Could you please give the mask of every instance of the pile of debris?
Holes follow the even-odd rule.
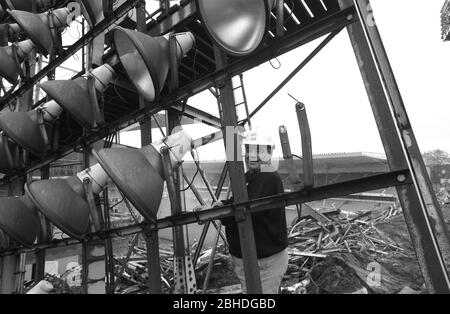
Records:
[[[437,199],[441,207],[442,206],[449,205],[450,203],[450,195],[447,189],[443,187],[442,188],[441,187],[437,193],[436,192]]]
[[[400,211],[390,206],[382,210],[370,211],[356,215],[356,217],[349,219],[341,216],[329,218],[327,222],[319,222],[313,219],[305,219],[294,225],[290,232],[289,237],[290,246],[289,253],[291,256],[304,257],[312,257],[325,258],[328,254],[345,252],[352,253],[356,251],[368,250],[373,253],[384,255],[399,254],[409,257],[405,249],[401,247],[384,232],[377,228],[377,224],[390,219],[398,214]]]
[[[303,219],[291,228],[289,236],[289,268],[283,284],[283,293],[398,293],[406,290],[424,293],[423,281],[410,240],[406,224],[400,210],[392,206],[388,206],[363,213],[355,213],[354,217],[348,217],[341,215],[329,216],[327,222],[310,219]]]
[[[289,237],[289,266],[282,283],[281,293],[291,294],[346,293],[425,293],[422,276],[416,259],[403,216],[399,208],[390,205],[369,211],[345,215],[335,210],[315,213],[310,217],[302,215],[303,219],[290,228]],[[116,292],[124,294],[148,293],[147,280],[148,275],[146,266],[147,262],[145,248],[135,247],[132,254],[126,258],[116,259],[117,264],[116,273],[118,279]],[[239,281],[232,270],[231,260],[224,245],[219,245],[214,256],[213,268],[210,274],[207,293],[227,294],[232,293],[241,293]],[[161,271],[163,282],[163,293],[173,293],[173,251],[171,247],[160,248]],[[212,250],[208,248],[201,253],[195,268],[197,287],[202,288],[205,279]],[[200,289],[196,293],[203,293]]]
[[[115,257],[116,287],[116,293],[121,294],[145,294],[149,293],[148,284],[147,257],[146,251],[144,247],[134,246],[130,255],[126,257],[119,258]],[[227,248],[222,244],[217,247],[214,257],[213,268],[210,274],[208,287],[216,288],[219,287],[226,287],[230,285],[240,283],[232,270],[231,260],[227,252]],[[162,290],[163,293],[172,293],[174,285],[173,262],[173,250],[171,246],[166,246],[160,249],[160,259]],[[202,251],[195,266],[196,283],[200,290],[196,293],[202,293],[201,288],[203,286],[211,256],[212,249],[207,249]]]

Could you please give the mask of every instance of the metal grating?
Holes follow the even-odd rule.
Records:
[[[215,71],[215,66],[213,44],[197,15],[193,15],[171,30],[178,32],[193,32],[197,43],[182,61],[179,68],[180,82],[180,87],[185,86]],[[337,0],[285,0],[285,35],[287,36],[337,12],[340,10]],[[115,121],[139,109],[139,97],[133,85],[129,83],[122,67],[119,64],[116,68],[120,78],[120,83],[111,84],[104,94],[104,117],[107,124]],[[64,146],[82,136],[82,130],[72,118],[62,115],[60,126],[60,144]],[[276,40],[273,36],[276,25],[276,13],[275,8],[271,15],[270,28],[266,38],[266,41],[261,49],[266,49],[271,46],[272,41]],[[177,5],[172,6],[168,14],[169,18],[194,0],[186,0]],[[147,29],[149,30],[168,17],[161,16],[155,20],[149,21]],[[162,92],[161,97],[170,93],[166,85]],[[233,63],[237,58],[229,56],[229,62]]]

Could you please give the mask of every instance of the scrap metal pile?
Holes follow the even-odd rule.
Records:
[[[426,293],[421,273],[415,257],[401,210],[394,206],[385,205],[369,211],[345,214],[337,210],[323,210],[318,213],[326,217],[327,222],[317,220],[303,213],[301,220],[293,224],[289,231],[289,265],[281,286],[281,294],[358,293]],[[195,265],[195,272],[198,289],[195,293],[218,294],[238,294],[242,292],[238,279],[232,270],[232,263],[226,245],[220,244],[215,251],[213,263],[210,263],[212,252],[211,247],[202,251]],[[149,294],[148,282],[147,253],[144,245],[138,241],[138,236],[129,239],[129,250],[127,255],[115,256],[115,294]],[[160,258],[162,293],[174,293],[173,258],[174,254],[172,245],[160,245]],[[54,293],[63,293],[76,294],[80,293],[80,285],[72,284],[74,275],[70,273],[58,278],[47,275],[46,279],[54,285]],[[379,271],[379,277],[373,276],[373,270]],[[195,243],[191,248],[192,253],[197,248]],[[213,265],[208,275],[209,265]],[[208,276],[208,284],[203,283]],[[76,269],[78,275],[81,266]]]
[[[391,218],[399,213],[399,210],[391,206],[386,207],[381,210],[364,212],[352,218],[345,218],[340,215],[331,218],[329,224],[323,224],[312,219],[302,220],[292,228],[289,235],[290,247],[289,254],[298,258],[309,257],[325,258],[330,253],[346,252],[351,253],[355,251],[367,250],[374,253],[383,255],[392,254],[405,254],[405,249],[401,247],[386,234],[379,230],[376,225]]]
[[[319,223],[313,219],[302,220],[291,229],[289,237],[289,268],[283,284],[285,293],[398,293],[406,287],[414,287],[415,291],[423,292],[421,276],[403,217],[399,209],[392,206],[387,206],[349,216],[340,214],[329,216],[330,220],[328,224]],[[380,283],[376,283],[371,277],[373,270],[378,270]]]
[[[121,294],[143,294],[148,293],[147,253],[145,248],[137,246],[131,246],[132,254],[127,257],[115,257],[116,267],[116,293]],[[226,247],[222,244],[216,250],[214,255],[213,270],[211,277],[209,279],[209,287],[213,288],[222,287],[238,283],[237,277],[232,273],[231,260],[227,254]],[[173,265],[173,251],[172,247],[160,248],[160,260],[162,289],[163,293],[173,293],[174,282]],[[203,285],[211,255],[211,249],[205,249],[200,255],[196,264],[195,269],[197,283],[200,288]],[[202,290],[198,290],[197,293],[202,293]],[[211,294],[211,291],[206,292]]]
[[[370,211],[356,213],[352,215],[343,214],[336,210],[323,210],[329,221],[324,223],[307,216],[291,227],[289,234],[289,266],[282,283],[281,293],[292,294],[309,293],[398,293],[406,289],[410,292],[424,292],[422,279],[402,214],[399,208],[392,206],[383,206]],[[129,257],[116,258],[116,292],[124,294],[147,293],[147,260],[145,248],[135,247]],[[222,294],[241,293],[239,282],[232,270],[231,259],[224,245],[220,245],[216,251],[208,288],[204,293],[217,293]],[[173,250],[165,247],[160,249],[161,269],[164,293],[172,293],[173,279]],[[202,286],[211,256],[211,249],[205,249],[201,254],[196,265],[195,270],[198,288]],[[377,262],[380,268],[382,282],[377,286],[367,281],[372,270],[367,266]],[[202,293],[199,289],[196,293]]]

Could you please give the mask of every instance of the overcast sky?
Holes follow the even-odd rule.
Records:
[[[326,47],[252,119],[253,125],[263,127],[271,133],[278,143],[278,126],[285,125],[288,129],[293,152],[301,156],[300,136],[295,110],[295,102],[288,96],[288,92],[306,104],[313,141],[313,150],[315,154],[342,152],[368,152],[383,153],[383,149],[364,87],[346,31],[343,31]],[[450,43],[443,43],[440,38],[440,11],[444,1],[440,0],[427,1],[411,0],[371,0],[375,17],[402,94],[415,133],[422,152],[439,148],[450,152],[450,110],[447,85],[450,81]],[[323,38],[288,53],[271,62],[275,66],[281,65],[280,69],[274,69],[269,62],[244,73],[244,78],[250,110],[254,108],[312,51]],[[217,115],[217,102],[208,91],[190,99],[188,104]],[[224,159],[223,142],[217,142],[199,150],[201,159]],[[214,132],[215,128],[196,126],[185,126],[194,138]],[[123,143],[133,146],[138,146],[140,142],[140,132],[130,132],[121,136]],[[152,12],[157,5],[158,1],[147,1],[148,12]],[[68,32],[74,40],[80,36],[75,29]],[[282,155],[277,144],[276,155]],[[155,139],[159,136],[159,132],[154,132]]]
[[[303,70],[270,101],[252,120],[254,125],[263,127],[271,132],[278,142],[277,128],[284,124],[288,129],[293,153],[301,154],[299,130],[294,108],[295,102],[287,94],[291,94],[306,104],[312,135],[314,153],[353,152],[384,152],[347,33],[343,31]],[[401,91],[412,125],[422,152],[439,148],[450,152],[450,110],[447,87],[450,82],[450,43],[443,43],[440,38],[440,11],[444,1],[436,0],[424,2],[417,0],[371,0],[377,23]],[[245,83],[250,109],[255,108],[301,61],[320,41],[315,41],[278,58],[282,68],[274,69],[268,62],[244,74]],[[190,99],[189,104],[207,111],[217,114],[217,106],[214,98],[207,92]],[[222,142],[200,149],[201,158],[212,159],[220,159],[223,153]],[[215,130],[211,128],[187,126],[186,128],[195,137]],[[122,137],[130,143],[137,143],[138,132]],[[277,66],[278,62],[273,60],[273,65]],[[279,148],[276,155],[282,154]]]

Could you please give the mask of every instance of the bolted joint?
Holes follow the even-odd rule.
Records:
[[[229,80],[228,76],[223,78],[217,79],[215,82],[215,87],[218,89],[220,89],[224,88]]]
[[[299,112],[304,111],[305,109],[305,104],[300,102],[298,102],[295,107],[296,107],[296,111]]]
[[[238,223],[243,222],[247,220],[247,209],[245,208],[234,208],[235,221]]]

